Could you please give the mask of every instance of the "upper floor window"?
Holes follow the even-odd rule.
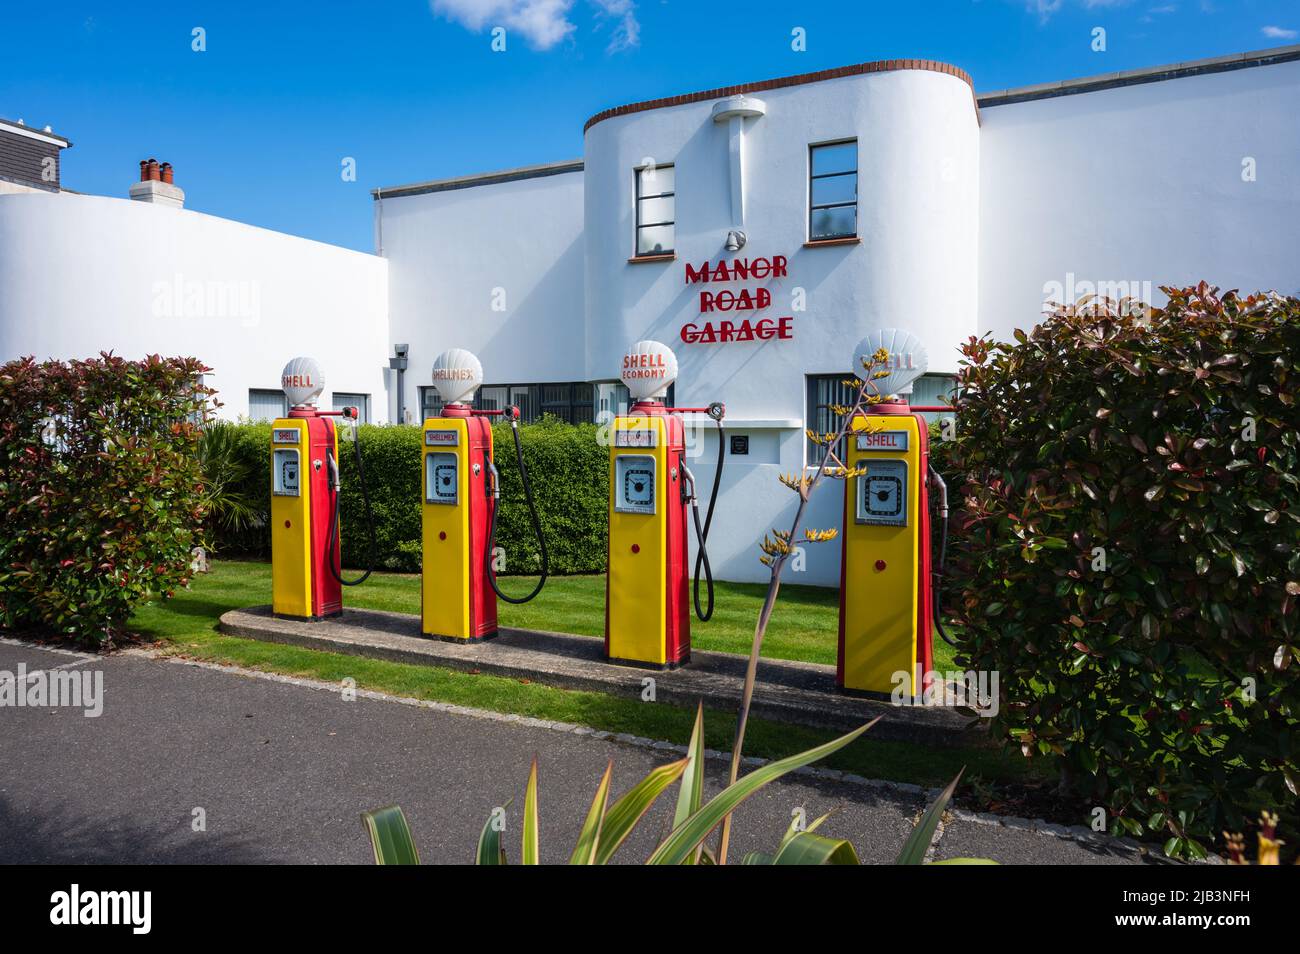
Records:
[[[810,147],[809,226],[809,241],[815,241],[857,237],[857,140],[814,145]]]
[[[674,249],[675,203],[675,187],[674,166],[647,166],[636,170],[636,257],[673,254]]]

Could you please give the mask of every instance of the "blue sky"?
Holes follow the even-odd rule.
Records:
[[[1300,4],[1292,0],[953,0],[945,2],[773,2],[769,0],[414,0],[399,2],[81,4],[68,2],[20,5],[5,14],[4,60],[0,62],[0,117],[52,128],[75,142],[65,154],[63,185],[78,191],[123,196],[146,156],[173,162],[190,208],[353,248],[372,251],[371,188],[581,156],[583,123],[594,111],[628,102],[883,58],[918,57],[952,62],[970,72],[981,91],[1298,43]],[[493,52],[491,30],[505,27],[505,52]],[[343,158],[356,159],[356,181],[343,181]],[[1096,26],[1106,29],[1106,51],[1091,49]],[[794,29],[805,30],[806,50],[791,49]],[[206,50],[194,52],[194,28],[203,28]]]

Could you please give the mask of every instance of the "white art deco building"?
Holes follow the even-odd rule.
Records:
[[[375,255],[354,252],[186,210],[178,189],[146,167],[129,200],[67,193],[33,164],[68,142],[46,131],[36,153],[6,146],[35,132],[0,122],[0,357],[194,353],[210,364],[228,417],[279,413],[278,373],[308,326],[334,402],[363,404],[370,421],[416,421],[438,407],[427,373],[437,353],[456,346],[476,352],[485,370],[482,406],[519,405],[528,417],[550,412],[573,422],[596,420],[627,400],[618,380],[619,359],[631,342],[651,337],[675,348],[681,369],[672,397],[679,405],[727,404],[728,463],[709,550],[719,578],[758,579],[754,544],[767,527],[786,521],[794,499],[775,479],[808,461],[804,428],[822,426],[857,341],[878,327],[907,327],[928,344],[931,372],[919,382],[912,403],[934,403],[949,389],[963,339],[1033,325],[1048,300],[1072,300],[1089,291],[1162,300],[1158,285],[1198,282],[1295,294],[1300,288],[1300,46],[1013,90],[978,92],[962,69],[925,60],[891,60],[693,93],[606,110],[587,120],[582,159],[375,190]],[[838,547],[811,548],[802,582],[835,585]],[[838,489],[827,487],[809,516],[812,526],[838,525]],[[389,366],[398,350],[408,359],[402,375]],[[697,448],[711,461],[711,434]]]

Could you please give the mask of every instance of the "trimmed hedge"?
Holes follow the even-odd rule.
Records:
[[[608,450],[597,442],[595,425],[572,425],[552,418],[520,426],[521,444],[547,546],[552,574],[603,573],[606,564]],[[363,462],[375,520],[377,566],[390,570],[419,573],[421,561],[421,428],[407,425],[361,425],[360,434]],[[494,456],[503,491],[496,539],[506,554],[503,575],[536,573],[541,561],[523,494],[509,424],[493,426]],[[266,423],[236,424],[235,454],[248,471],[246,486],[234,489],[253,501],[260,518],[253,529],[245,532],[216,531],[216,548],[222,552],[269,556],[269,535],[266,525],[270,502],[268,463],[270,425]],[[342,559],[345,567],[362,567],[369,556],[363,505],[350,439],[341,438]]]
[[[200,525],[207,509],[198,452],[200,420],[211,390],[195,383],[207,369],[197,359],[152,357],[132,362],[104,353],[100,358],[66,363],[23,358],[0,367],[0,626],[52,630],[94,645],[112,642],[138,603],[166,597],[189,581],[192,548],[201,544]]]
[[[964,347],[957,439],[942,448],[964,524],[951,534],[948,607],[963,625],[960,662],[974,669],[1000,672],[1001,706],[992,728],[1027,754],[1051,762],[1074,793],[1107,810],[1112,832],[1161,834],[1170,853],[1195,856],[1223,830],[1241,831],[1261,807],[1280,813],[1294,832],[1300,766],[1300,602],[1300,299],[1224,294],[1204,286],[1166,290],[1168,305],[1149,314],[1100,300],[1063,308],[1010,344],[971,339]]]

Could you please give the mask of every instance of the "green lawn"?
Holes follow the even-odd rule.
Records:
[[[586,725],[596,728],[685,743],[690,733],[691,711],[596,693],[565,690],[507,678],[374,660],[226,636],[215,632],[217,617],[228,609],[270,603],[270,564],[222,561],[167,603],[142,607],[132,619],[131,629],[160,643],[164,650],[193,658],[332,681],[352,676],[360,687],[402,695]],[[871,740],[869,734],[825,764],[872,777],[934,785],[945,783],[964,765],[970,774],[990,780],[1023,778],[1024,761],[993,749],[933,749],[911,744]],[[833,664],[835,657],[837,611],[836,592],[803,586],[783,587],[763,655]],[[502,625],[600,635],[603,630],[604,577],[554,577],[534,603],[523,606],[499,605]],[[698,648],[746,652],[762,596],[761,586],[719,584],[714,620],[692,625],[692,644]],[[419,612],[419,578],[413,575],[376,573],[363,585],[344,594],[348,605],[412,613]],[[799,751],[831,738],[829,732],[752,719],[745,753],[773,758]],[[727,750],[734,730],[734,712],[709,712],[706,717],[708,746]],[[526,591],[527,579],[503,579],[503,589]]]

